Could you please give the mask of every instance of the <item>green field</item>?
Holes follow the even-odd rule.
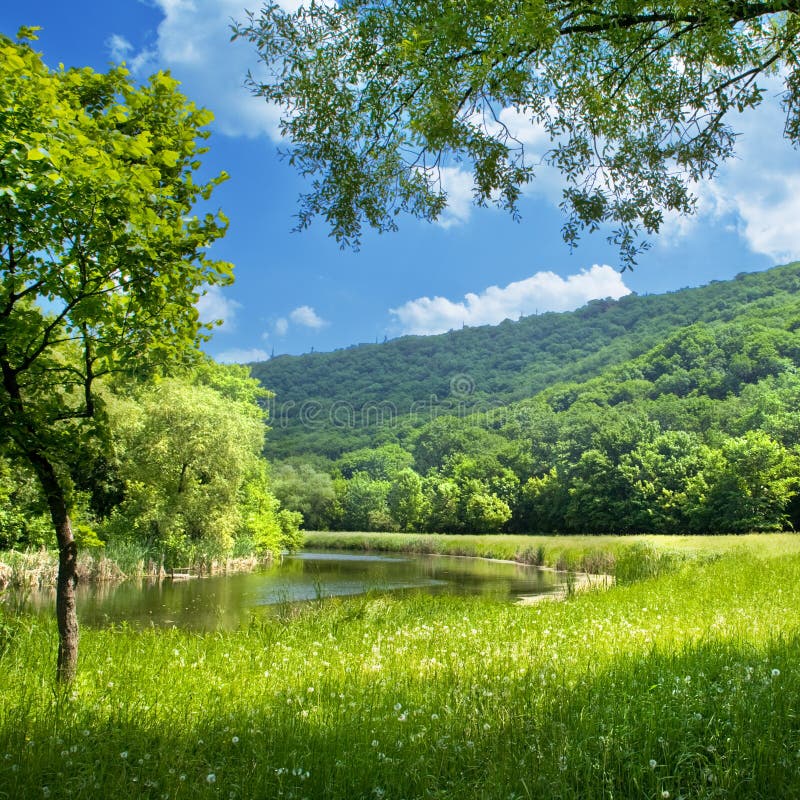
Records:
[[[0,617],[0,798],[70,797],[375,798],[786,798],[800,796],[800,539],[791,535],[702,539],[590,540],[614,554],[618,564],[657,557],[658,575],[637,580],[629,563],[629,579],[611,588],[526,608],[476,597],[368,596],[283,608],[280,614],[233,633],[193,634],[175,630],[83,629],[79,679],[66,693],[54,686],[55,627],[29,618]],[[523,537],[476,537],[470,543],[500,556],[500,538],[512,549]],[[578,537],[548,545],[577,554],[588,542]]]

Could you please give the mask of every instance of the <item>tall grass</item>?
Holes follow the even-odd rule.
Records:
[[[105,547],[79,550],[77,576],[79,583],[107,583],[136,578],[161,578],[167,575],[161,553],[141,543],[116,539],[112,539]],[[58,554],[55,550],[40,549],[25,551],[0,551],[0,591],[7,588],[19,591],[41,590],[55,587],[58,570]],[[256,553],[242,545],[228,557],[223,556],[213,560],[202,554],[181,569],[200,574],[211,574],[221,572],[251,571],[271,560],[271,556]]]
[[[766,534],[699,536],[640,535],[632,536],[452,535],[440,534],[337,532],[306,532],[305,548],[309,548],[438,554],[502,559],[565,570],[614,575],[624,583],[674,570],[685,561],[712,561],[723,555],[740,552],[751,554],[776,555],[800,553],[800,536],[793,534]]]
[[[69,692],[57,691],[52,682],[55,630],[43,622],[5,616],[0,624],[0,797],[297,798],[483,798],[787,798],[800,796],[800,554],[776,546],[765,553],[751,546],[710,560],[688,559],[669,571],[603,592],[579,594],[566,602],[520,607],[483,598],[374,595],[287,607],[283,615],[254,617],[250,625],[236,632],[200,635],[176,630],[84,629],[79,677]]]

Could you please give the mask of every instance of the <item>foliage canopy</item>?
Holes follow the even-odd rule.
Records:
[[[226,231],[225,217],[208,213],[201,219],[191,213],[196,201],[208,198],[224,174],[203,183],[195,180],[211,113],[198,109],[177,91],[177,82],[164,73],[155,74],[145,86],[135,87],[122,67],[101,75],[87,68],[51,71],[27,42],[36,37],[33,29],[22,29],[18,44],[0,36],[0,442],[0,446],[27,460],[42,485],[58,541],[60,562],[57,597],[60,638],[59,678],[71,680],[77,660],[77,622],[74,605],[76,547],[70,517],[75,473],[81,469],[72,456],[96,436],[102,417],[97,384],[111,374],[145,374],[174,368],[192,358],[203,332],[195,304],[205,285],[230,282],[231,265],[209,259],[206,249]]]
[[[440,168],[462,161],[472,170],[474,198],[478,204],[494,203],[515,213],[523,186],[533,179],[540,163],[526,152],[524,140],[509,124],[503,110],[515,112],[534,126],[547,145],[541,161],[557,168],[563,176],[564,239],[573,246],[581,233],[607,223],[616,227],[609,238],[618,246],[624,266],[634,263],[644,235],[657,232],[666,211],[692,211],[691,183],[710,175],[733,153],[735,140],[730,115],[761,103],[765,76],[780,71],[784,80],[785,134],[794,144],[800,140],[800,78],[796,50],[800,21],[798,0],[664,0],[652,3],[624,0],[587,3],[576,0],[344,0],[340,3],[313,2],[292,14],[273,2],[234,30],[255,45],[269,77],[251,81],[253,92],[283,107],[282,132],[290,140],[289,159],[313,183],[301,200],[298,227],[306,227],[315,215],[322,216],[342,243],[358,243],[364,222],[382,231],[394,229],[399,211],[434,220],[447,204]]]

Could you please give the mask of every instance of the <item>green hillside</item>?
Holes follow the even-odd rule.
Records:
[[[701,322],[711,326],[735,322],[783,327],[788,315],[800,320],[796,299],[800,284],[800,263],[761,272],[738,275],[734,280],[666,294],[593,301],[574,312],[548,313],[490,326],[468,328],[435,336],[406,336],[382,344],[358,346],[333,352],[280,357],[254,365],[252,374],[275,393],[267,455],[280,458],[307,452],[337,458],[341,453],[370,443],[402,440],[405,431],[438,414],[493,408],[527,398],[554,385],[586,381],[643,356],[687,327]],[[645,370],[647,375],[670,374],[674,386],[665,377],[658,386],[665,391],[692,386],[692,378],[669,370],[682,357],[677,343],[662,359]],[[720,377],[715,393],[726,393],[747,375]],[[682,367],[690,372],[725,367],[691,362]],[[624,367],[614,378],[624,383]],[[727,349],[738,347],[736,334]]]
[[[800,519],[800,267],[796,264],[672,294],[594,302],[572,313],[551,314],[433,337],[415,337],[330,354],[278,359],[258,366],[257,375],[278,393],[271,437],[273,489],[286,508],[302,512],[307,528],[343,530],[428,530],[452,532],[635,533],[714,533],[797,528]]]

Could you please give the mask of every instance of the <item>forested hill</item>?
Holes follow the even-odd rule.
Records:
[[[312,452],[333,458],[360,445],[392,441],[400,431],[442,413],[495,407],[527,398],[556,385],[583,383],[602,374],[615,374],[620,383],[625,380],[625,364],[650,355],[668,339],[677,345],[661,359],[669,362],[669,369],[661,368],[663,391],[691,392],[691,364],[682,363],[691,355],[679,352],[680,331],[698,323],[740,330],[749,323],[793,329],[791,314],[800,326],[800,262],[762,272],[739,274],[735,279],[661,295],[628,296],[618,300],[596,300],[573,312],[550,313],[432,336],[407,336],[381,344],[362,345],[334,352],[280,357],[254,365],[252,374],[275,393],[268,454],[281,457]],[[718,393],[731,389],[727,361],[720,369]],[[742,347],[744,340],[729,332],[730,347]],[[696,328],[686,332],[692,339],[703,338]],[[693,368],[704,370],[714,367],[700,362]],[[670,388],[669,380],[682,385]],[[641,363],[634,372],[641,375]]]

